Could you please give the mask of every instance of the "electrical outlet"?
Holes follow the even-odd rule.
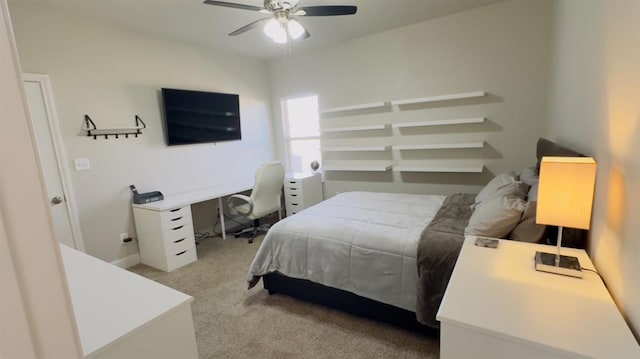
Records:
[[[129,237],[128,233],[121,233],[120,236],[120,241],[122,244],[126,244],[125,240],[129,238]]]
[[[91,169],[90,162],[88,158],[75,158],[74,161],[76,171],[82,171],[89,170]]]

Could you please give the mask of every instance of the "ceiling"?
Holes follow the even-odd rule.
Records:
[[[228,37],[229,33],[245,25],[268,15],[257,12],[217,6],[205,5],[202,0],[19,0],[23,2],[40,5],[100,21],[158,36],[236,52],[253,57],[268,59],[282,56],[286,46],[273,43],[257,28],[234,37]],[[311,34],[310,38],[293,43],[291,51],[298,53],[324,47],[384,31],[468,10],[504,0],[300,0],[299,6],[330,5],[355,5],[359,8],[356,15],[323,17],[299,17],[301,22]],[[263,7],[263,0],[222,0],[241,4]]]

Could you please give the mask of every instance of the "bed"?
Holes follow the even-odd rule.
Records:
[[[262,277],[264,288],[271,293],[282,293],[365,316],[416,328],[438,328],[439,324],[434,318],[454,267],[465,235],[477,235],[535,242],[548,242],[550,228],[535,224],[535,206],[538,166],[534,165],[517,172],[507,171],[496,176],[477,194],[457,193],[445,196],[441,195],[363,192],[359,191],[342,193],[280,221],[271,227],[252,261],[247,278],[249,288],[254,287]],[[539,161],[545,155],[580,155],[541,137],[538,141],[536,153]],[[583,234],[571,234],[568,243],[580,248]]]

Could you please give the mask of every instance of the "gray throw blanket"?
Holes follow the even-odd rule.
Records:
[[[475,202],[475,194],[458,193],[447,197],[434,218],[422,233],[418,243],[417,256],[417,267],[418,273],[416,315],[417,320],[423,324],[433,327],[439,327],[439,323],[436,319],[437,312],[451,275],[464,240],[464,230],[467,226],[471,213],[470,205]]]

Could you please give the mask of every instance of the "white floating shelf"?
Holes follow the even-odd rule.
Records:
[[[358,151],[385,151],[390,149],[392,145],[381,145],[379,146],[353,146],[331,147],[321,147],[321,151],[325,152],[329,152]]]
[[[329,108],[319,110],[319,114],[329,113],[349,111],[367,109],[383,107],[387,106],[387,102],[374,102],[372,103],[362,104],[346,106]]]
[[[484,141],[479,142],[459,143],[426,144],[406,145],[394,145],[391,147],[395,150],[419,150],[442,149],[454,149],[477,148],[484,148]]]
[[[328,128],[320,129],[320,132],[336,132],[353,131],[374,130],[380,130],[388,128],[388,124],[381,124],[379,125],[368,125],[360,126],[342,127]]]
[[[393,167],[393,170],[399,172],[429,172],[452,173],[482,173],[484,166],[481,162],[476,164],[452,165],[397,165]]]
[[[365,163],[368,161],[360,161],[356,163],[336,161],[331,163],[324,163],[322,168],[326,171],[361,171],[384,172],[389,170],[393,167],[391,162],[385,162]]]
[[[102,135],[104,131],[105,132],[123,132],[141,130],[147,128],[142,126],[139,126],[135,127],[124,127],[102,128],[94,129],[86,128],[82,129],[85,131],[91,131],[97,135]]]
[[[474,92],[471,92],[454,94],[434,96],[418,98],[397,100],[391,101],[391,105],[402,105],[432,102],[450,100],[461,99],[482,97],[486,95],[486,92],[482,91],[478,91]]]
[[[392,128],[400,128],[417,127],[430,126],[453,125],[462,124],[466,124],[483,123],[485,120],[484,116],[479,118],[454,119],[444,120],[424,121],[416,122],[412,122],[396,123],[392,124]]]

